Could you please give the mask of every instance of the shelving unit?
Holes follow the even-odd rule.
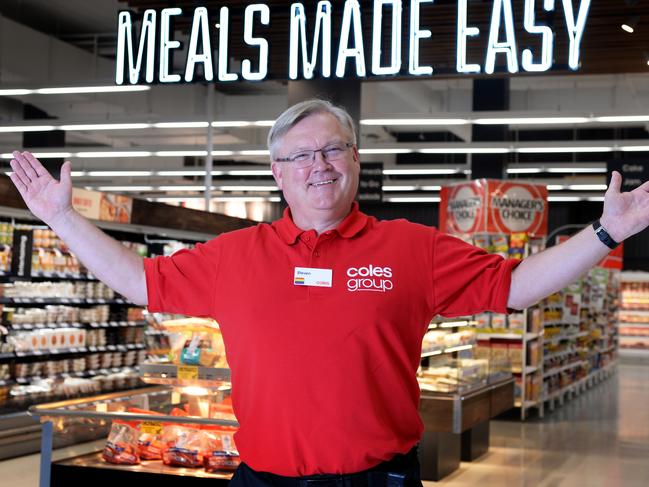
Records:
[[[618,325],[621,357],[649,359],[649,273],[643,272],[622,272],[621,277],[621,292],[620,309],[618,315]]]
[[[544,357],[543,392],[542,401],[550,411],[561,405],[568,399],[577,395],[611,375],[614,371],[617,348],[617,333],[614,325],[615,309],[617,305],[618,271],[602,268],[594,268],[582,279],[558,293],[547,298],[543,304],[545,336]]]

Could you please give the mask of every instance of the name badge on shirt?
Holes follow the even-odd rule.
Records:
[[[332,269],[304,268],[300,267],[296,267],[294,273],[294,285],[320,287],[332,287]]]

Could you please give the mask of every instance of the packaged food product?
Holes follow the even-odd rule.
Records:
[[[163,327],[169,332],[171,348],[170,359],[173,364],[196,365],[210,367],[227,367],[222,336],[217,323],[211,320],[192,318],[191,319],[175,320],[162,323]]]
[[[143,421],[139,423],[138,452],[141,459],[146,460],[160,460],[162,457],[162,452],[164,448],[164,444],[162,441],[162,424],[155,421],[154,417],[151,421]],[[161,414],[152,411],[135,408],[129,408],[128,411],[133,413],[150,415],[155,416]]]
[[[138,451],[138,422],[130,422],[119,420],[114,420],[112,424],[108,439],[102,454],[102,458],[109,463],[132,465],[141,463]]]
[[[207,448],[204,457],[204,461],[205,471],[212,472],[219,470],[233,471],[238,467],[241,462],[234,440],[234,435],[237,429],[224,426],[214,426],[208,425],[203,427],[203,431],[205,435],[205,440]]]
[[[164,464],[172,466],[195,468],[202,467],[204,462],[205,440],[205,436],[198,425],[175,423],[163,423],[162,438],[163,446],[162,459]],[[175,407],[170,414],[173,416],[187,416],[186,412]]]

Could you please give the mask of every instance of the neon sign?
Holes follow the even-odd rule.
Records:
[[[267,78],[270,70],[270,40],[263,36],[271,27],[271,8],[262,2],[245,6],[243,18],[243,42],[255,56],[243,59],[237,69],[230,66],[230,45],[235,42],[230,33],[230,7],[224,6],[218,10],[218,18],[211,18],[206,6],[185,10],[179,8],[147,9],[140,15],[124,10],[118,14],[118,37],[116,63],[116,84],[200,82],[226,82],[239,80],[260,81]],[[337,6],[342,16],[337,44],[332,33],[332,17],[335,10],[330,1],[322,0],[314,7],[306,8],[303,3],[291,3],[289,13],[287,79],[311,79],[316,75],[324,78],[354,76],[362,78],[370,76],[434,76],[436,67],[421,63],[420,57],[428,42],[434,42],[435,26],[422,24],[421,9],[435,0],[374,0],[372,12],[363,12],[359,0],[346,0]],[[579,0],[573,7],[573,0],[524,0],[522,24],[524,31],[538,40],[539,46],[533,49],[526,46],[520,53],[514,25],[515,20],[512,0],[492,0],[488,33],[482,33],[478,27],[469,24],[470,5],[468,0],[457,0],[456,43],[456,72],[463,74],[493,73],[503,64],[508,72],[546,72],[553,68],[555,31],[549,26],[539,22],[535,12],[542,7],[545,12],[563,10],[564,22],[557,22],[555,29],[564,29],[568,39],[568,67],[573,70],[579,69],[581,45],[591,0]],[[181,17],[192,18],[189,39],[185,46],[174,37],[173,20]],[[468,59],[467,49],[482,36],[488,41],[483,59]],[[184,69],[180,72],[173,72],[173,55],[184,56]],[[364,43],[363,28],[365,24],[371,27],[370,43]],[[384,43],[390,47],[388,60],[381,55]],[[402,31],[407,20],[408,24],[405,40]]]

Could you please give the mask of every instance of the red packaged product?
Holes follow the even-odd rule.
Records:
[[[102,458],[109,463],[130,465],[139,464],[140,460],[138,449],[138,438],[139,434],[138,427],[138,422],[130,422],[119,420],[114,420],[112,424],[108,439],[102,454]]]
[[[203,426],[207,448],[204,457],[205,470],[209,472],[220,471],[235,471],[241,462],[234,440],[234,435],[238,428],[223,426]]]
[[[162,452],[164,448],[164,444],[161,439],[162,431],[162,425],[154,421],[142,421],[139,426],[138,447],[138,451],[139,455],[142,460],[160,460],[162,457]],[[128,411],[133,413],[150,415],[155,416],[161,413],[135,408],[129,408]]]

